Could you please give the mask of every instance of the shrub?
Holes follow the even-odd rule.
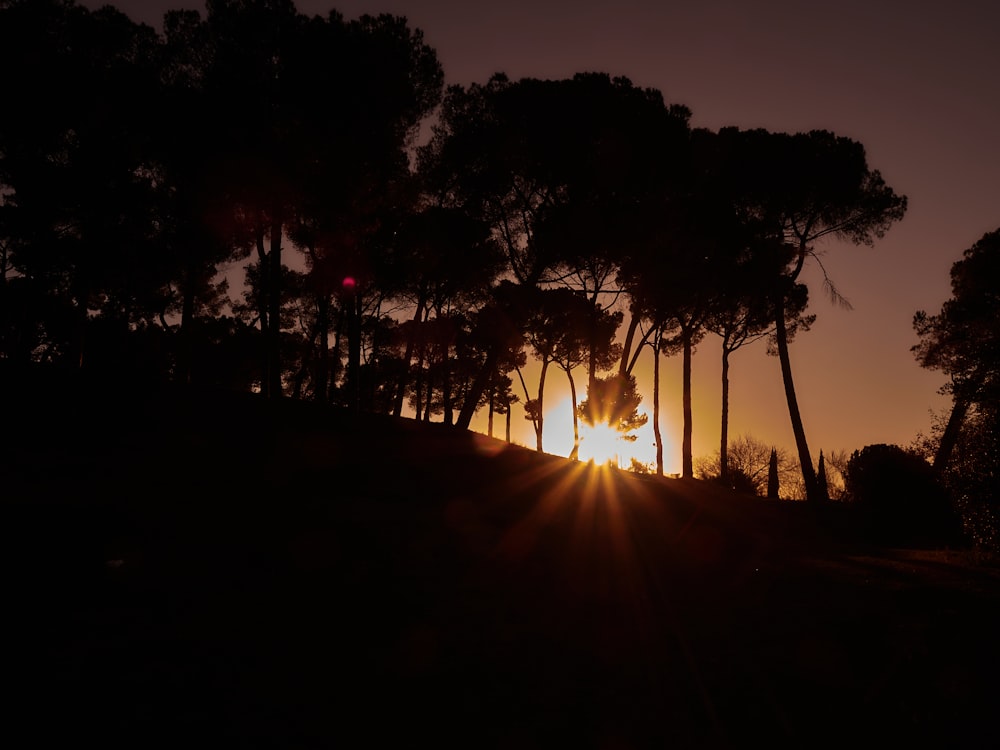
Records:
[[[956,544],[961,542],[961,524],[944,490],[935,479],[931,465],[919,454],[894,445],[874,444],[854,452],[847,463],[845,480],[846,496],[854,504],[860,527],[870,541],[889,544],[931,546]]]

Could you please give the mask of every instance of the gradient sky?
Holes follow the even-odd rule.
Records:
[[[792,366],[809,444],[815,460],[820,451],[853,450],[877,442],[909,444],[949,402],[936,393],[943,376],[920,369],[912,355],[914,311],[936,312],[950,294],[949,268],[982,234],[1000,227],[1000,84],[996,81],[1000,65],[1000,3],[973,1],[840,0],[836,3],[795,0],[704,0],[687,4],[648,0],[549,2],[545,0],[514,0],[493,4],[456,0],[297,0],[302,13],[324,14],[333,7],[349,18],[382,12],[406,16],[438,53],[448,83],[483,82],[496,71],[512,77],[562,78],[586,70],[626,76],[637,85],[659,88],[666,100],[690,107],[693,125],[714,129],[729,125],[793,132],[822,128],[863,142],[870,162],[896,191],[909,196],[909,214],[873,248],[826,244],[825,269],[854,309],[836,307],[812,284],[811,311],[818,315],[815,326],[791,345]],[[731,436],[747,433],[770,444],[794,445],[777,362],[759,344],[736,353],[731,360]],[[711,336],[700,345],[694,360],[694,454],[706,455],[717,449],[719,436],[719,344]],[[679,471],[680,369],[679,358],[664,361],[660,416],[667,443],[666,472]],[[190,0],[121,0],[111,3],[138,21],[157,26],[165,9],[205,7]],[[556,405],[565,393],[565,377],[552,373],[545,403]],[[515,409],[516,440],[534,446],[530,426]],[[651,433],[643,433],[633,450],[644,460],[652,458]],[[558,425],[546,422],[546,448],[556,452]]]

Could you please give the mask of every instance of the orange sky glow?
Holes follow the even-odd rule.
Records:
[[[921,308],[935,313],[950,294],[949,268],[982,234],[1000,227],[1000,142],[994,129],[1000,120],[1000,94],[998,90],[1000,5],[966,0],[921,3],[844,0],[835,4],[779,0],[748,2],[716,0],[686,4],[646,0],[553,2],[514,0],[493,4],[455,0],[297,0],[301,13],[324,14],[333,7],[349,18],[384,12],[407,17],[438,53],[448,83],[484,82],[496,71],[512,77],[563,78],[585,70],[606,72],[661,91],[666,101],[690,107],[694,126],[716,129],[727,125],[791,132],[825,128],[865,144],[870,165],[881,172],[887,183],[910,200],[908,214],[873,248],[827,242],[822,263],[852,309],[836,306],[823,295],[816,266],[808,278],[816,324],[793,342],[790,355],[810,452],[851,451],[872,443],[910,444],[950,402],[936,393],[944,378],[920,368],[911,355],[913,314]],[[792,447],[793,439],[777,361],[760,342],[732,355],[730,437],[747,434],[772,445]],[[693,362],[694,454],[696,459],[718,449],[720,409],[719,341],[710,335],[699,345]],[[662,361],[661,422],[666,444],[665,473],[680,472],[680,358]],[[544,401],[553,408],[546,421],[546,451],[564,451],[571,428],[566,377],[550,371]],[[112,3],[137,20],[157,27],[165,9],[205,7],[193,0],[119,0]],[[644,412],[651,410],[651,358],[647,351],[637,368]],[[653,460],[652,431],[648,425],[625,451],[644,461]],[[534,447],[534,434],[520,407],[515,407],[513,440]],[[485,412],[472,425],[485,432]],[[504,436],[501,418],[494,433]],[[82,2],[93,9],[105,2]],[[533,391],[538,378],[527,376]]]

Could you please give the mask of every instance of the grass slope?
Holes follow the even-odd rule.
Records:
[[[121,746],[378,747],[422,741],[467,747],[741,747],[764,743],[802,747],[899,742],[1000,742],[993,714],[997,696],[998,571],[954,553],[871,549],[850,543],[845,514],[727,494],[698,482],[659,480],[591,468],[445,427],[227,395],[131,397],[90,390],[36,388],[5,413],[2,458],[4,580],[9,726],[27,747],[74,739]]]

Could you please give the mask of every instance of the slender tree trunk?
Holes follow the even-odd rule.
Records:
[[[692,346],[690,333],[685,333],[683,345],[682,365],[683,417],[682,462],[682,477],[686,479],[693,479],[692,435],[691,372]]]
[[[446,339],[443,343],[441,352],[442,360],[442,390],[443,412],[443,420],[445,424],[452,425],[454,421],[453,414],[451,389],[450,366],[450,346]]]
[[[639,316],[633,313],[630,319],[623,345],[622,354],[619,367],[619,374],[623,377],[630,373],[631,369],[629,362],[630,355],[634,340],[635,333],[638,327],[640,320]]]
[[[455,424],[462,429],[468,429],[475,412],[481,396],[495,372],[501,351],[499,346],[492,346],[489,350],[482,369],[478,372],[467,396],[464,401]]]
[[[419,298],[414,315],[410,333],[407,337],[406,346],[403,359],[404,366],[399,378],[394,396],[392,414],[397,417],[401,415],[406,389],[409,383],[409,372],[417,335],[417,329],[421,321],[425,301]]]
[[[571,401],[574,441],[572,450],[568,458],[575,461],[579,458],[580,439],[579,430],[579,422],[577,414],[577,395],[575,386],[575,382],[572,376],[571,370],[567,369],[566,371],[571,391]]]
[[[775,319],[775,330],[778,352],[789,413],[806,491],[806,499],[811,502],[820,502],[815,471],[813,467],[795,392],[791,369],[785,320],[784,299],[779,295],[777,301]]]
[[[597,361],[596,342],[595,343],[598,311],[595,299],[591,306],[589,320],[589,350],[588,373],[588,393],[593,393],[595,388],[596,378]],[[575,408],[574,410],[574,422],[576,419]]]
[[[508,404],[506,415],[506,420],[505,437],[507,444],[511,443],[511,431],[512,409],[512,404]]]
[[[723,338],[722,357],[722,370],[721,379],[722,383],[721,408],[720,451],[720,478],[726,483],[729,477],[728,456],[728,434],[729,412],[729,351]]]
[[[268,302],[270,278],[268,268],[268,259],[264,226],[262,216],[255,228],[255,244],[257,255],[258,271],[257,278],[258,286],[255,292],[255,300],[261,335],[262,347],[260,353],[261,374],[260,389],[262,394],[267,395],[269,384],[269,359],[268,344],[270,333],[270,319]]]
[[[663,441],[659,423],[660,403],[659,393],[660,389],[660,336],[659,332],[654,336],[653,353],[654,358],[653,381],[653,424],[656,452],[656,474],[662,477],[664,473],[664,458]]]
[[[955,396],[951,413],[933,460],[933,469],[935,474],[939,475],[946,469],[948,462],[956,444],[970,404],[967,398]]]
[[[543,438],[544,410],[543,397],[545,380],[549,361],[543,360],[539,377],[539,381],[537,401],[537,418],[534,422],[536,437],[536,448],[539,453],[543,452]]]
[[[348,391],[347,396],[350,409],[356,413],[360,412],[360,376],[361,354],[361,312],[362,304],[360,291],[355,287],[348,295],[347,299],[348,321],[348,370],[346,379]]]
[[[267,394],[268,398],[279,398],[282,394],[282,383],[280,325],[281,289],[282,250],[281,246],[282,230],[282,219],[277,208],[272,215],[270,231],[270,245],[268,269],[268,298],[269,326],[265,341],[267,353]]]
[[[494,393],[491,388],[489,395],[488,402],[488,434],[491,439],[494,435]]]

